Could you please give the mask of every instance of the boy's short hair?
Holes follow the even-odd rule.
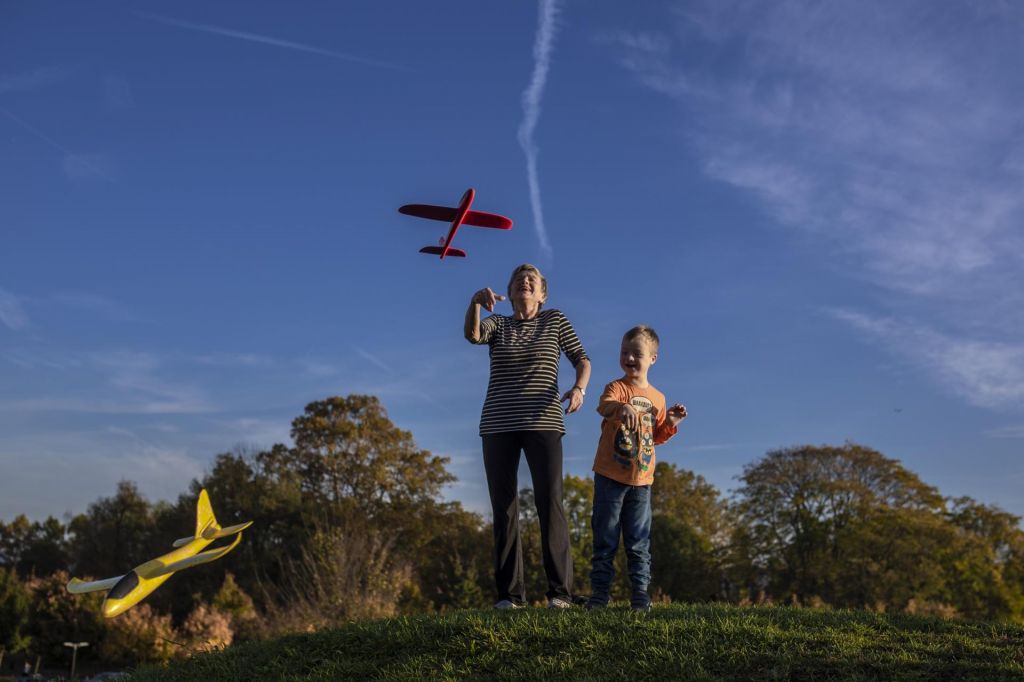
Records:
[[[648,341],[653,347],[656,352],[660,345],[660,340],[654,329],[646,325],[639,325],[632,328],[623,335],[623,342],[630,341],[638,338],[642,338]]]

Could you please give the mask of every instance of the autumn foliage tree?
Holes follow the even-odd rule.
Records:
[[[454,477],[446,470],[447,458],[434,456],[428,451],[417,448],[410,432],[399,429],[391,421],[375,396],[351,395],[347,397],[335,397],[307,404],[304,414],[293,420],[291,434],[294,444],[292,452],[304,493],[331,506],[352,506],[370,518],[388,507],[412,507],[431,503],[439,496],[442,486],[453,481]]]
[[[1020,619],[1022,605],[1021,558],[1024,545],[1017,517],[965,498],[950,502],[898,462],[864,446],[849,443],[843,446],[804,446],[772,451],[744,469],[737,507],[741,524],[735,537],[761,575],[757,585],[774,598],[806,603],[818,600],[838,606],[920,610],[924,604],[937,604],[936,611],[999,619]]]

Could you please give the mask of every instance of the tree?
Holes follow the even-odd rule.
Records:
[[[301,473],[303,491],[330,508],[340,503],[352,506],[370,518],[387,505],[412,506],[432,501],[439,496],[442,486],[455,480],[445,467],[449,458],[433,456],[430,452],[416,447],[411,433],[395,427],[375,396],[351,395],[347,397],[334,397],[308,404],[303,415],[293,420],[291,434],[295,445],[293,451]]]
[[[154,524],[150,504],[141,496],[134,482],[120,481],[117,487],[117,492],[113,497],[100,499],[90,505],[86,513],[76,516],[70,524],[71,540],[71,554],[76,574],[104,577],[120,575],[130,568],[152,558],[148,555],[152,547]]]
[[[309,525],[303,518],[304,501],[298,488],[287,474],[280,477],[265,470],[265,458],[273,458],[282,445],[265,452],[238,450],[217,455],[209,472],[200,479],[192,481],[189,491],[180,495],[175,504],[154,508],[155,537],[161,546],[152,552],[163,553],[169,540],[192,533],[195,527],[196,501],[200,491],[205,488],[208,492],[219,523],[223,526],[253,520],[253,527],[244,533],[240,546],[218,562],[220,570],[198,572],[187,581],[170,581],[148,599],[153,606],[172,614],[176,622],[181,622],[202,601],[209,602],[221,587],[222,571],[234,573],[241,589],[259,599],[264,592],[260,585],[279,583],[281,559],[301,551],[301,545],[310,534]]]
[[[425,607],[439,609],[478,608],[488,603],[488,595],[492,594],[493,546],[491,529],[478,514],[463,509],[460,503],[450,503],[438,508],[439,518],[428,524],[430,528],[423,537],[429,541],[420,541],[418,555],[413,562],[420,594],[426,601]]]
[[[230,616],[232,629],[237,640],[248,640],[259,639],[265,625],[256,610],[252,598],[237,584],[232,573],[227,572],[221,587],[212,599],[211,606],[216,609]]]
[[[651,532],[652,576],[650,590],[652,594],[662,593],[675,601],[701,602],[716,598],[720,590],[720,571],[710,540],[696,529],[674,516],[662,514],[653,517]]]
[[[92,646],[80,654],[86,657],[95,656],[97,642],[101,642],[107,632],[99,609],[105,594],[97,592],[75,595],[67,593],[66,586],[71,576],[65,571],[58,571],[50,575],[34,578],[26,583],[31,595],[28,632],[33,640],[33,650],[49,661],[65,660],[69,652],[62,644],[66,641],[89,641]]]
[[[871,509],[843,528],[835,543],[839,550],[839,559],[823,567],[832,583],[828,588],[828,602],[839,606],[902,610],[912,603],[921,604],[947,603],[950,597],[947,565],[960,546],[955,530],[941,515],[926,509],[879,506]]]
[[[14,568],[23,579],[36,575],[46,575],[60,569],[66,569],[69,561],[65,526],[52,516],[41,522],[30,522],[25,515],[20,515],[8,524],[0,522],[0,565]]]
[[[744,468],[737,509],[745,533],[750,562],[767,574],[769,591],[779,599],[793,595],[801,601],[819,597],[829,603],[856,606],[863,605],[849,603],[841,577],[845,562],[866,560],[869,549],[862,543],[846,541],[851,537],[881,532],[888,538],[904,537],[908,528],[917,528],[923,517],[915,514],[940,514],[944,502],[935,489],[895,461],[869,448],[849,443],[841,447],[803,446],[771,451],[761,459]],[[912,582],[912,575],[899,575]],[[913,525],[898,525],[913,520]]]
[[[950,553],[947,568],[950,585],[950,601],[962,615],[974,618],[994,620],[1024,621],[1024,532],[1020,527],[1020,518],[994,506],[981,504],[968,497],[962,497],[951,500],[947,517],[957,532],[955,551]]]
[[[690,528],[700,537],[705,539],[717,548],[727,544],[732,525],[728,503],[721,497],[717,488],[706,481],[704,477],[670,463],[660,462],[656,465],[654,483],[652,487],[652,509],[655,516],[662,515],[676,519]]]
[[[573,594],[585,594],[589,589],[589,572],[593,555],[593,534],[591,522],[594,490],[592,478],[566,475],[563,481],[563,504],[568,524],[573,565]]]
[[[27,590],[14,570],[0,566],[0,650],[5,650],[13,653],[26,649],[32,640],[27,633],[30,597]]]
[[[410,434],[392,424],[376,398],[365,396],[335,397],[309,404],[304,414],[293,421],[294,448],[279,444],[260,452],[240,450],[218,455],[209,474],[191,484],[191,494],[183,495],[175,506],[157,518],[161,536],[176,537],[193,522],[195,498],[201,488],[207,488],[222,524],[251,520],[255,523],[242,545],[220,563],[237,577],[239,587],[253,596],[262,610],[271,606],[266,596],[297,578],[293,571],[311,568],[301,559],[317,537],[330,537],[338,528],[361,529],[363,525],[376,526],[376,532],[388,541],[389,552],[404,565],[416,565],[416,583],[425,604],[439,608],[472,594],[469,584],[489,574],[489,559],[481,551],[487,544],[474,541],[482,526],[478,515],[467,515],[458,504],[438,502],[442,485],[455,479],[444,469],[447,459],[416,448]],[[172,609],[176,619],[183,620],[198,600],[210,601],[219,586],[212,575],[164,591],[151,602]],[[416,602],[412,587],[402,595],[403,604]],[[462,589],[454,589],[453,581],[462,583]],[[465,537],[456,537],[457,531],[465,531]]]

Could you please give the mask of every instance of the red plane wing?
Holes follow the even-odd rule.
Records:
[[[421,204],[410,204],[402,206],[398,209],[400,213],[412,216],[448,222],[452,222],[456,217],[459,210],[455,208]]]
[[[420,204],[410,204],[399,207],[399,212],[407,215],[447,222],[451,222],[457,217],[458,209],[440,206]],[[512,228],[512,221],[504,216],[477,211],[468,211],[462,224],[474,226],[507,230]]]
[[[440,255],[444,250],[444,248],[440,246],[427,246],[420,249],[420,253],[424,253],[436,255]],[[467,253],[463,250],[448,246],[446,256],[465,257]]]
[[[512,228],[512,222],[510,219],[500,215],[476,211],[469,211],[463,220],[463,224],[468,225],[506,230]]]

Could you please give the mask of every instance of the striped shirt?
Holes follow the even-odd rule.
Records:
[[[575,367],[587,356],[570,322],[561,311],[551,309],[542,311],[532,320],[518,320],[513,317],[494,314],[480,322],[480,343],[490,345],[490,377],[480,423],[480,435],[522,430],[555,430],[565,433],[562,407],[559,399],[558,374],[560,352],[564,352]]]

